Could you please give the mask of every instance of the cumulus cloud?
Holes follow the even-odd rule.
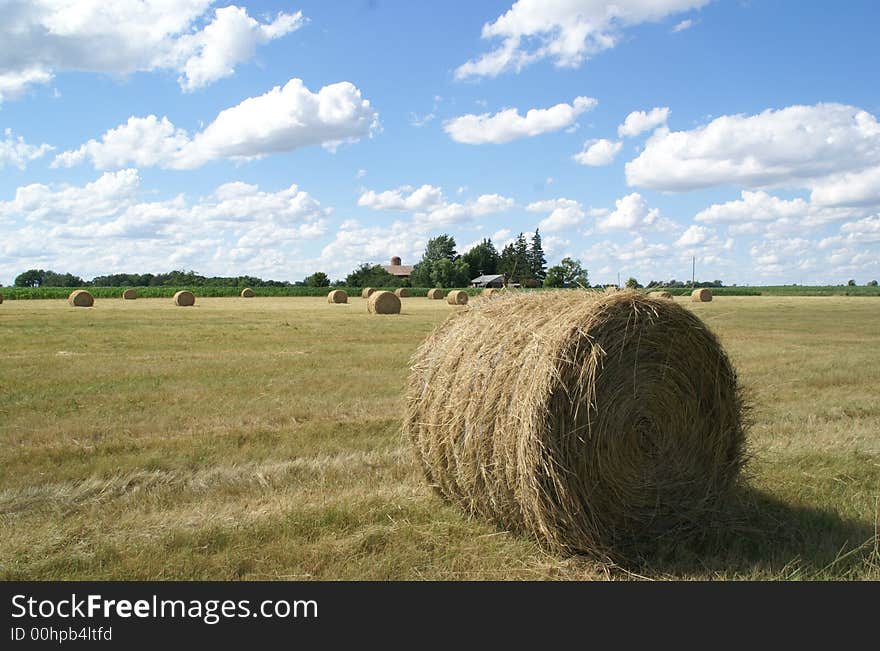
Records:
[[[414,189],[410,186],[406,186],[393,190],[389,190],[378,193],[372,190],[364,190],[358,200],[358,205],[376,210],[389,210],[408,211],[425,210],[439,206],[444,202],[441,188],[426,184]]]
[[[594,139],[585,142],[583,151],[573,156],[573,159],[580,164],[591,166],[604,166],[612,163],[616,155],[620,150],[622,146],[622,142],[615,142],[605,139]]]
[[[579,202],[566,198],[556,198],[558,199],[533,202],[526,207],[529,212],[549,212],[548,216],[541,220],[537,226],[543,231],[550,233],[564,230],[579,226],[584,221],[585,215],[584,209]]]
[[[686,30],[690,28],[696,23],[691,19],[686,19],[679,22],[670,30],[674,33],[678,33]]]
[[[4,7],[4,19],[0,24],[0,101],[17,96],[29,85],[49,82],[56,71],[87,71],[119,76],[141,71],[170,70],[180,72],[179,83],[184,92],[194,90],[234,73],[236,66],[253,58],[256,48],[298,29],[305,21],[301,12],[279,13],[267,23],[251,18],[246,9],[233,5],[209,11],[212,0],[116,0],[112,3],[87,0],[7,0]]]
[[[246,99],[237,105],[221,111],[209,125],[191,137],[185,130],[175,127],[167,117],[160,119],[153,115],[144,118],[132,117],[124,124],[109,130],[98,140],[90,140],[77,149],[63,152],[56,156],[52,166],[71,166],[89,159],[97,169],[108,169],[130,164],[178,169],[194,169],[211,161],[224,159],[243,160],[318,144],[332,150],[342,142],[353,142],[372,133],[378,125],[378,115],[356,87],[347,81],[325,86],[313,94],[300,79],[292,79],[283,86],[277,86],[263,95]]]
[[[50,145],[45,143],[38,145],[28,144],[22,136],[14,137],[11,129],[7,128],[4,132],[4,139],[0,141],[0,171],[7,165],[14,166],[23,171],[29,162],[38,159],[55,148]]]
[[[518,71],[529,64],[545,59],[551,59],[558,67],[577,67],[593,55],[616,46],[624,29],[638,24],[660,20],[668,16],[703,6],[711,0],[618,0],[612,4],[589,0],[517,0],[509,10],[482,28],[482,38],[488,40],[500,39],[501,43],[495,49],[465,63],[456,69],[455,78],[494,77],[506,71]]]
[[[699,246],[704,243],[713,235],[713,231],[705,227],[698,225],[690,225],[676,241],[676,246],[687,247]]]
[[[880,125],[873,115],[856,107],[831,103],[810,106],[792,106],[777,110],[769,109],[756,115],[730,115],[716,118],[708,124],[689,131],[671,131],[661,128],[649,139],[640,155],[625,165],[628,184],[668,191],[683,191],[728,184],[733,184],[753,189],[774,186],[811,188],[825,181],[847,183],[846,174],[855,174],[880,165]],[[836,187],[825,196],[844,196],[852,200],[842,188]]]
[[[621,137],[634,137],[667,123],[670,111],[669,107],[656,107],[647,112],[643,111],[634,111],[628,114],[622,124],[618,126],[618,135]]]
[[[192,200],[181,194],[166,200],[144,200],[139,174],[134,168],[105,173],[83,186],[34,184],[18,187],[12,200],[0,201],[0,219],[12,225],[0,246],[0,272],[11,273],[17,268],[27,268],[40,261],[87,276],[136,269],[169,269],[181,264],[216,273],[255,273],[266,270],[286,276],[302,256],[297,246],[326,233],[329,210],[295,184],[277,191],[264,191],[255,185],[238,182],[223,184],[206,196]],[[267,265],[271,259],[278,263],[270,269]]]
[[[476,218],[510,210],[516,205],[514,200],[498,193],[480,195],[477,199],[463,202],[444,203],[429,211],[416,213],[414,217],[414,222],[423,226],[439,227],[468,222]]]
[[[444,130],[457,142],[468,144],[499,144],[525,137],[530,137],[562,129],[572,124],[579,115],[597,105],[597,100],[589,97],[579,96],[570,104],[561,103],[545,109],[529,109],[523,117],[516,108],[505,109],[497,113],[469,114],[451,119],[444,123]]]
[[[646,200],[638,193],[632,193],[615,201],[615,209],[606,215],[597,218],[596,226],[599,231],[606,231],[619,229],[634,230],[650,228],[670,229],[673,223],[661,217],[659,209],[655,208],[649,208]]]

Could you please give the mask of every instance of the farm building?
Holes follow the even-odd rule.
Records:
[[[413,267],[410,265],[402,265],[401,257],[395,256],[391,258],[389,265],[383,265],[383,268],[390,274],[403,279],[408,279],[411,275]]]
[[[504,286],[504,277],[503,273],[498,275],[482,275],[471,280],[471,287],[489,287],[500,288]]]

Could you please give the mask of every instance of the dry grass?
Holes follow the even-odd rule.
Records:
[[[446,300],[448,304],[453,305],[463,305],[467,304],[469,298],[467,292],[460,290],[451,290],[446,296]]]
[[[621,558],[637,542],[654,541],[661,536],[682,536],[715,515],[736,486],[744,455],[742,407],[734,369],[713,335],[694,314],[674,302],[656,302],[635,291],[605,293],[566,290],[508,294],[489,302],[479,302],[444,322],[416,352],[408,387],[405,433],[411,438],[430,485],[467,512],[480,515],[510,530],[526,533],[553,551],[590,553],[605,558]]]
[[[731,522],[686,545],[667,540],[655,553],[624,569],[584,559],[546,553],[532,541],[463,514],[432,493],[399,430],[402,396],[412,352],[450,310],[440,301],[409,301],[399,318],[378,319],[361,310],[340,310],[320,298],[255,298],[250,300],[199,298],[199,310],[177,310],[167,299],[103,300],[96,310],[68,310],[63,301],[9,301],[3,305],[4,348],[0,368],[0,579],[570,579],[615,578],[880,579],[880,557],[875,536],[880,488],[880,405],[875,398],[880,379],[880,300],[873,298],[729,298],[705,304],[677,298],[717,332],[753,402],[749,486],[730,509]]]
[[[333,304],[343,304],[348,302],[348,294],[343,290],[333,290],[328,293],[327,302]]]
[[[173,297],[173,302],[175,306],[193,306],[195,303],[195,297],[193,293],[186,290],[182,290],[175,293]]]
[[[401,301],[398,295],[392,292],[383,290],[371,293],[367,301],[367,311],[372,314],[399,314],[401,310]]]

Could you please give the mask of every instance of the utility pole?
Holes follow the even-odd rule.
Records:
[[[617,287],[620,288],[620,272],[617,272]]]
[[[693,256],[692,259],[692,287],[696,286],[695,285],[695,256]]]

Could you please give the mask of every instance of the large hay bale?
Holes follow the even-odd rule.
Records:
[[[400,298],[407,298],[411,296],[411,292],[409,288],[403,287],[395,289],[394,294]]]
[[[396,314],[400,313],[401,307],[401,302],[399,297],[391,291],[376,291],[369,296],[367,304],[368,312],[374,314]]]
[[[345,291],[337,289],[329,292],[327,297],[328,303],[337,304],[343,304],[348,302],[348,295]]]
[[[366,299],[370,297],[376,290],[374,288],[370,287],[364,287],[362,290],[361,294],[362,298]]]
[[[711,302],[713,298],[712,291],[708,288],[701,288],[699,289],[695,289],[691,294],[691,298],[692,302]]]
[[[502,291],[498,288],[487,288],[482,291],[481,296],[484,298],[490,298],[496,295]]]
[[[121,296],[125,300],[134,300],[138,298],[138,294],[137,290],[133,288],[125,289]]]
[[[88,291],[79,289],[81,290],[75,290],[68,296],[68,302],[70,306],[79,307],[92,307],[94,304],[94,298]]]
[[[742,406],[735,371],[715,336],[697,316],[673,301],[655,301],[633,291],[607,293],[567,291],[563,292],[510,292],[458,311],[437,328],[414,354],[407,393],[404,426],[431,487],[466,511],[484,517],[506,529],[530,535],[553,551],[595,554],[607,558],[627,558],[636,546],[671,533],[684,534],[717,510],[737,482],[744,457]]]
[[[186,290],[182,290],[175,293],[173,297],[174,304],[177,306],[191,306],[195,304],[195,297],[193,293]]]
[[[250,288],[245,288],[240,292],[240,297],[245,298],[250,298],[255,297],[255,292]]]
[[[466,305],[468,301],[468,295],[466,291],[460,290],[451,290],[447,295],[446,299],[448,304],[453,305]]]
[[[442,300],[445,296],[445,290],[438,288],[433,288],[428,290],[427,294],[427,298],[433,300]]]
[[[673,295],[669,292],[664,290],[662,291],[653,291],[648,293],[648,296],[651,297],[665,299],[672,299]]]

